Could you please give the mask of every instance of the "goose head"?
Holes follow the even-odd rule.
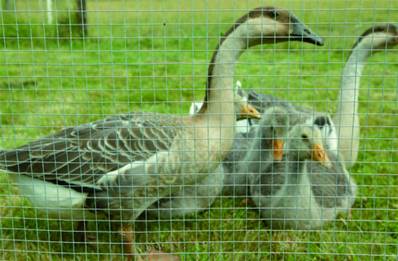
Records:
[[[259,123],[258,127],[258,131],[259,135],[264,142],[271,137],[272,141],[273,156],[274,160],[278,161],[282,160],[283,152],[284,140],[288,131],[289,125],[289,112],[285,108],[276,106],[267,109],[264,113]]]
[[[322,139],[322,135],[320,130],[317,126],[311,125],[295,125],[287,135],[287,141],[285,150],[286,152],[292,160],[302,161],[307,160],[313,160],[317,161],[322,165],[329,168],[331,167],[331,163],[329,158],[323,146]]]
[[[251,37],[248,42],[249,47],[260,44],[273,43],[287,41],[299,41],[319,45],[323,45],[323,39],[314,33],[291,12],[273,7],[260,7],[252,10],[247,14],[238,20],[232,30],[242,24],[247,26],[246,30]]]
[[[242,89],[241,82],[237,81],[235,86],[234,97],[234,103],[235,113],[238,121],[246,119],[260,119],[261,115],[256,108],[252,105],[248,103],[248,94]],[[193,102],[189,110],[189,114],[192,115],[196,114],[200,109],[203,103],[204,102]]]
[[[323,143],[328,151],[336,154],[338,150],[337,138],[337,134],[335,125],[330,115],[326,114],[322,114],[317,116],[313,119],[310,119],[314,125],[318,127],[320,129],[323,140]]]
[[[234,103],[238,122],[239,120],[248,119],[260,119],[261,115],[254,106],[248,103],[248,94],[241,88],[241,84],[240,81],[237,81],[235,88]]]
[[[203,105],[199,111],[199,115],[206,112],[210,113],[222,114],[220,103],[232,103],[231,94],[226,91],[233,86],[233,78],[236,62],[242,53],[250,47],[262,44],[273,44],[286,41],[297,41],[309,43],[317,45],[323,45],[323,41],[321,37],[314,33],[306,26],[292,13],[286,10],[270,7],[260,7],[252,10],[240,18],[229,28],[221,39],[213,55],[208,68],[208,77],[206,87],[206,92]],[[228,113],[232,109],[228,108]]]
[[[381,25],[376,25],[368,29],[361,35],[353,46],[351,50],[359,49],[370,50],[373,52],[384,50],[387,48],[390,48],[398,44],[398,24],[385,24]],[[368,52],[368,55],[371,55],[371,52]]]

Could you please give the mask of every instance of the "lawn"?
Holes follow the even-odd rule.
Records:
[[[272,5],[290,9],[313,30],[325,38],[326,44],[322,47],[296,43],[260,46],[247,51],[239,61],[235,78],[241,80],[244,88],[275,95],[293,102],[332,113],[335,111],[341,71],[351,47],[358,35],[375,23],[398,22],[398,3],[394,0],[334,1],[234,1],[98,1],[88,1],[89,37],[85,40],[59,40],[54,36],[60,27],[45,25],[43,8],[35,1],[17,1],[17,15],[2,13],[1,17],[0,110],[0,148],[12,148],[66,127],[84,123],[110,115],[130,111],[151,111],[182,114],[187,113],[191,101],[203,98],[208,62],[220,36],[245,11],[260,5]],[[344,215],[320,229],[312,231],[271,231],[259,220],[256,212],[247,208],[239,199],[220,197],[210,210],[183,219],[151,222],[138,222],[138,248],[143,252],[151,248],[177,253],[185,260],[359,260],[378,259],[396,260],[398,253],[398,104],[398,47],[378,54],[370,58],[362,79],[360,98],[361,142],[358,162],[350,171],[358,185],[358,193],[351,220]],[[34,209],[26,199],[21,198],[6,173],[0,173],[0,260],[120,260],[119,236],[109,233],[107,223],[90,222],[89,229],[98,232],[99,244],[78,244],[73,242],[71,222],[53,220]]]

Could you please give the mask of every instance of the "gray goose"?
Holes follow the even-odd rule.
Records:
[[[330,153],[323,148],[321,132],[317,126],[312,125],[298,124],[290,130],[286,138],[283,161],[273,162],[260,172],[250,176],[250,194],[263,220],[272,228],[301,230],[312,229],[322,226],[326,222],[334,219],[339,212],[348,212],[355,200],[356,186],[343,164],[334,153]]]
[[[0,151],[0,168],[11,173],[15,177],[25,176],[36,181],[54,184],[58,188],[74,193],[74,197],[79,197],[78,204],[69,206],[70,211],[85,208],[91,211],[104,214],[111,220],[121,222],[121,233],[124,239],[125,252],[130,261],[135,254],[134,239],[132,224],[141,213],[157,200],[172,195],[184,185],[196,184],[211,174],[230,150],[235,133],[234,126],[236,118],[233,101],[233,76],[236,61],[245,49],[257,45],[291,40],[322,44],[322,39],[312,33],[290,12],[270,7],[262,7],[252,10],[237,21],[227,32],[220,42],[210,64],[204,104],[198,114],[189,117],[183,116],[142,113],[134,113],[65,129],[57,133],[12,150]],[[51,204],[57,209],[57,200],[49,199],[47,206]]]
[[[285,148],[282,149],[282,144],[285,144],[286,136],[291,127],[292,122],[294,123],[293,128],[299,125],[297,122],[301,115],[296,113],[292,115],[292,111],[282,103],[279,103],[280,106],[268,107],[259,122],[251,128],[250,132],[243,136],[236,138],[234,142],[232,151],[223,162],[222,166],[225,173],[223,195],[246,198],[250,198],[250,184],[257,182],[259,176],[266,175],[270,171],[270,166],[276,162],[280,161],[283,155],[287,153]],[[320,150],[324,151],[322,142],[320,142]],[[269,114],[273,117],[266,116],[270,111],[275,113]],[[307,124],[311,126],[312,122]],[[271,152],[274,153],[273,158]],[[284,150],[286,152],[281,154]],[[276,154],[278,151],[280,154]]]
[[[236,134],[232,149],[223,162],[222,169],[224,172],[224,182],[223,195],[238,197],[245,199],[250,196],[249,190],[250,178],[251,173],[261,173],[265,170],[268,163],[263,161],[269,161],[265,156],[270,150],[273,144],[263,143],[259,142],[265,139],[270,134],[267,129],[272,122],[266,121],[262,118],[259,122],[253,122],[248,133],[240,133]],[[305,112],[296,110],[294,105],[269,95],[257,94],[250,90],[249,96],[254,107],[263,112],[276,107],[278,111],[284,111],[287,118],[285,124],[289,128],[296,125],[305,123],[310,125],[319,126],[315,123],[327,118],[326,115],[320,115],[315,116]],[[280,140],[284,140],[282,134],[278,136]],[[257,149],[252,149],[251,146],[257,146]],[[247,169],[242,169],[242,166]]]
[[[223,170],[228,173],[228,178],[225,178],[224,185],[224,194],[233,195],[249,195],[247,190],[250,183],[254,176],[261,174],[264,170],[268,170],[268,166],[274,162],[282,160],[283,154],[283,145],[289,126],[289,113],[284,107],[269,107],[264,113],[259,123],[251,132],[247,140],[245,151],[241,146],[238,151],[235,146],[232,152],[227,156],[222,165]]]

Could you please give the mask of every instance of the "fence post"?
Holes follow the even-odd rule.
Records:
[[[52,0],[48,0],[46,1],[47,15],[47,23],[49,24],[53,24],[53,15]]]
[[[77,20],[81,28],[80,34],[84,39],[87,35],[88,37],[87,20],[87,12],[86,7],[87,9],[86,0],[77,0]]]

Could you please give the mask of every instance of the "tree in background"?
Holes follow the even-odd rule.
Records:
[[[71,1],[67,1],[62,4],[56,2],[58,11],[57,23],[58,31],[57,29],[59,39],[64,40],[69,40],[75,37],[84,38],[88,36],[87,15],[87,0],[77,0],[72,2]],[[60,15],[60,10],[65,10],[65,8],[67,12],[63,14],[65,15]],[[67,7],[64,7],[66,3]],[[52,0],[46,0],[49,1],[54,1]]]

